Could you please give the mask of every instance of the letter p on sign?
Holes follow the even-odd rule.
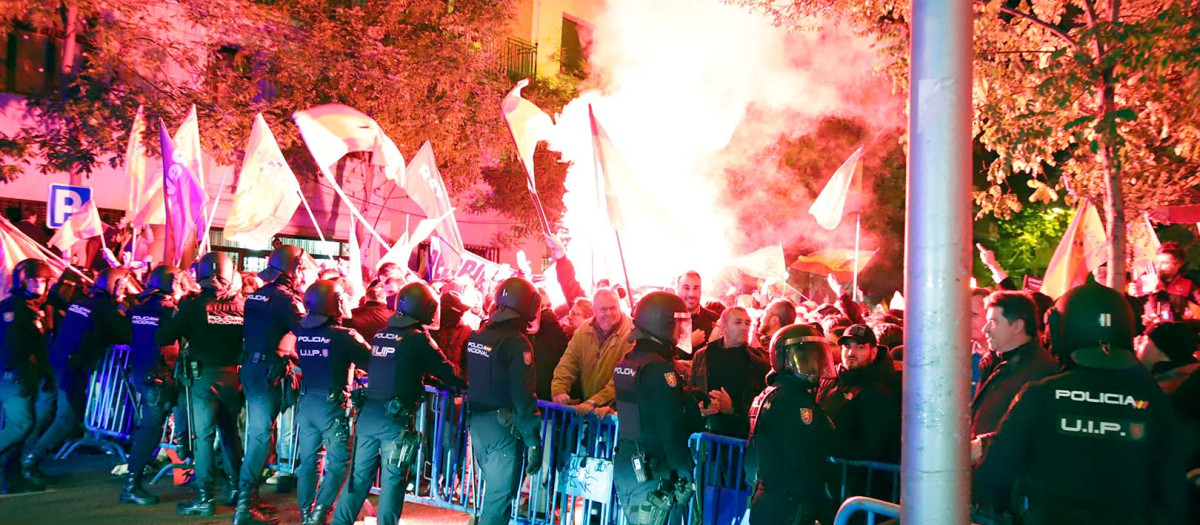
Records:
[[[50,184],[47,202],[48,211],[46,215],[46,223],[48,227],[57,229],[65,224],[72,214],[91,199],[92,190],[88,187],[72,186],[60,184]]]

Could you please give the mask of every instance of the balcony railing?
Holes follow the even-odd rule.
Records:
[[[537,44],[513,37],[508,37],[489,46],[488,51],[492,56],[495,70],[498,74],[506,75],[512,81],[535,77],[537,72]]]

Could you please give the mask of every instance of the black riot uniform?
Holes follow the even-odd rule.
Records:
[[[57,381],[58,391],[57,407],[53,423],[32,447],[22,460],[22,468],[35,478],[41,477],[36,468],[41,459],[57,448],[80,427],[83,421],[86,404],[88,376],[103,358],[108,348],[114,344],[126,344],[131,341],[132,331],[130,321],[119,311],[118,304],[123,297],[127,279],[132,275],[125,269],[108,269],[99,274],[87,297],[70,305],[55,335],[50,354],[50,360]]]
[[[181,270],[173,266],[161,265],[153,270],[149,276],[145,293],[140,302],[131,309],[132,340],[128,371],[129,378],[140,398],[140,416],[128,459],[129,474],[126,485],[119,498],[119,502],[137,505],[154,505],[160,499],[142,488],[143,471],[161,441],[164,423],[177,400],[179,391],[177,383],[156,338],[159,325],[174,314],[176,307],[176,279]],[[176,349],[171,354],[178,354]]]
[[[808,325],[790,325],[777,331],[771,342],[772,372],[768,377],[769,386],[754,400],[750,413],[751,432],[747,447],[745,465],[747,480],[755,489],[751,504],[750,521],[752,525],[787,524],[810,525],[816,521],[831,523],[833,509],[827,490],[832,444],[835,440],[832,424],[816,402],[816,392],[820,378],[832,375],[827,340],[814,328]]]
[[[467,344],[466,357],[469,386],[469,433],[475,461],[482,472],[486,488],[479,512],[478,525],[500,525],[509,523],[511,504],[519,491],[521,454],[525,451],[527,472],[535,472],[540,469],[542,458],[540,439],[540,416],[536,405],[532,346],[526,336],[527,328],[540,310],[540,296],[531,282],[522,278],[509,278],[496,289],[496,308],[485,327],[471,336]]]
[[[1026,385],[1005,415],[975,474],[974,500],[988,513],[1008,510],[1013,488],[1029,502],[1023,524],[1078,524],[1109,523],[1136,524],[1183,523],[1185,494],[1184,459],[1175,443],[1178,424],[1170,401],[1131,351],[1135,316],[1122,294],[1094,283],[1077,287],[1060,298],[1048,315],[1053,353],[1068,366],[1066,372]]]
[[[219,427],[226,471],[235,484],[241,456],[241,445],[237,428],[237,416],[243,401],[236,374],[240,345],[243,335],[243,301],[232,286],[234,273],[233,263],[224,252],[211,252],[204,255],[197,264],[196,275],[202,289],[198,295],[181,301],[175,315],[160,322],[154,341],[160,346],[168,346],[182,339],[186,344],[180,358],[186,371],[183,386],[188,392],[194,426],[192,430],[195,463],[193,484],[199,492],[195,499],[177,505],[177,512],[184,515],[212,516],[215,512],[214,469],[214,444]]]
[[[48,347],[42,306],[52,273],[49,267],[39,260],[28,259],[21,262],[14,268],[11,295],[0,302],[0,409],[5,422],[0,431],[0,493],[16,492],[18,487],[8,485],[5,475],[9,461],[15,458],[21,446],[35,429],[35,397],[40,386],[49,374]],[[25,286],[27,278],[41,280],[32,287]]]
[[[376,333],[371,345],[369,385],[364,389],[364,401],[357,421],[353,472],[353,476],[337,505],[333,521],[334,525],[350,525],[354,523],[378,470],[380,491],[376,509],[378,523],[397,523],[401,517],[410,466],[420,442],[420,435],[414,425],[414,416],[425,397],[424,376],[432,376],[451,388],[465,388],[467,384],[457,376],[454,368],[438,348],[424,327],[432,322],[438,305],[433,290],[423,283],[410,283],[399,291],[397,301],[398,312],[389,319],[388,327]]]
[[[690,329],[683,321],[689,319],[683,301],[674,294],[653,291],[639,302],[634,314],[634,347],[614,368],[617,413],[619,421],[618,443],[614,460],[614,482],[621,507],[630,525],[661,525],[669,520],[677,522],[691,497],[693,464],[688,442],[690,434],[703,428],[703,421],[693,397],[684,391],[684,381],[676,375],[673,358],[679,337],[690,337]]]
[[[280,342],[287,333],[299,330],[304,310],[296,271],[305,256],[304,250],[292,245],[283,245],[273,251],[269,259],[269,267],[259,274],[268,283],[245,298],[246,327],[240,378],[247,402],[247,430],[245,454],[239,478],[239,494],[250,494],[249,507],[236,509],[234,523],[241,525],[256,523],[276,523],[273,507],[259,503],[257,496],[260,478],[270,452],[270,446],[284,398],[284,389],[290,387],[290,382],[285,380],[289,363],[296,356],[284,356],[280,350]]]
[[[300,508],[306,524],[324,524],[345,480],[350,458],[350,415],[348,395],[350,391],[352,367],[366,368],[369,360],[370,348],[357,332],[341,325],[341,311],[343,291],[340,285],[331,280],[318,280],[305,293],[305,306],[309,313],[302,322],[302,327],[295,334],[302,380],[298,407],[298,454],[300,459],[297,486]],[[318,475],[321,470],[318,451],[325,447],[324,470],[319,494],[317,490]]]

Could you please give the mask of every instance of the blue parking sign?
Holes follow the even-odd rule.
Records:
[[[46,223],[49,228],[58,228],[65,224],[72,214],[91,199],[92,190],[88,187],[74,186],[59,184],[50,184],[47,205]]]

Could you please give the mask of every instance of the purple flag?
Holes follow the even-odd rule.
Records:
[[[194,246],[200,233],[205,231],[205,207],[206,195],[202,186],[189,165],[199,165],[199,159],[189,159],[187,154],[179,149],[167,132],[164,124],[160,118],[160,133],[164,166],[163,175],[163,190],[166,219],[165,224],[164,263],[179,266],[191,242]]]

